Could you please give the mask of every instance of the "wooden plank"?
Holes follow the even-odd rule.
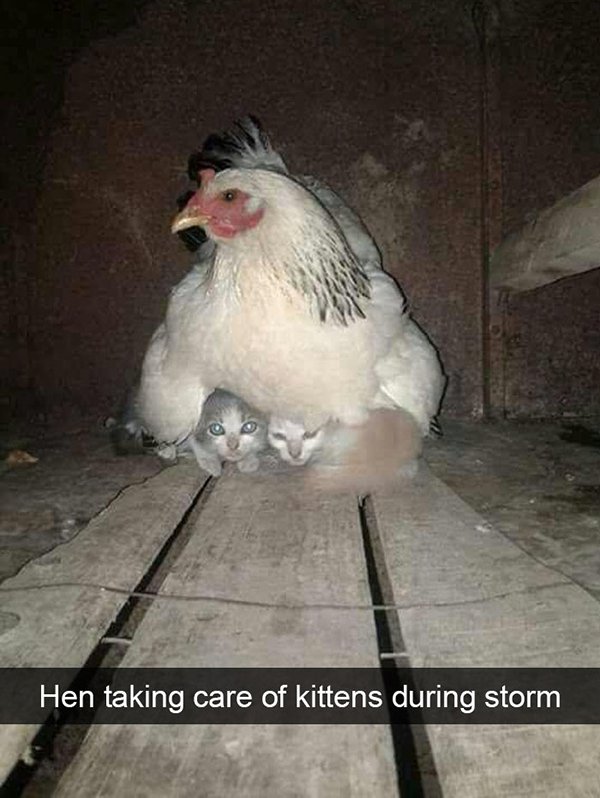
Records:
[[[263,604],[257,607],[208,601],[156,601],[141,624],[121,666],[204,667],[379,667],[373,619],[369,610],[345,611],[309,606],[314,604],[369,605],[370,598],[356,503],[354,497],[321,497],[304,491],[297,475],[283,475],[222,477],[199,518],[195,531],[160,591],[166,594],[209,595]],[[132,796],[259,796],[397,796],[394,758],[389,729],[383,726],[228,726],[99,726],[92,728],[56,793],[63,798],[107,795]]]
[[[592,597],[566,577],[538,563],[493,528],[424,466],[415,482],[373,497],[373,507],[406,649],[413,667],[600,667],[600,606]],[[427,728],[444,798],[513,798],[520,796],[600,795],[597,753],[600,748],[600,728],[591,726],[431,726]]]
[[[598,267],[600,263],[600,176],[562,199],[551,207],[541,212],[521,230],[507,237],[494,252],[491,261],[490,283],[492,288],[518,292],[528,290]]]
[[[195,464],[183,464],[166,469],[148,481],[125,489],[73,539],[29,563],[14,577],[5,581],[0,588],[1,613],[4,618],[11,619],[2,635],[0,653],[0,667],[82,667],[102,635],[128,599],[127,592],[135,588],[207,479]],[[35,725],[0,727],[0,782],[4,779],[36,732]],[[103,584],[125,592],[119,593],[102,590]]]

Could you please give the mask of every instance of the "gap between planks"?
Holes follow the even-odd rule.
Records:
[[[2,635],[0,667],[82,667],[127,600],[127,596],[141,581],[209,478],[194,465],[183,464],[162,471],[152,479],[125,489],[74,538],[24,566],[16,576],[5,581],[0,588],[2,611],[17,622]],[[33,725],[0,727],[0,782],[4,780],[35,735],[38,727]],[[84,585],[109,581],[122,592],[101,591]],[[63,587],[42,587],[59,582]]]
[[[534,559],[492,527],[424,466],[413,483],[372,497],[378,533],[388,573],[402,637],[413,667],[600,667],[600,606],[584,589]],[[444,798],[511,798],[521,795],[543,798],[600,795],[600,773],[597,759],[600,748],[600,726],[429,725],[427,730]]]
[[[379,655],[371,612],[347,613],[340,623],[339,605],[371,606],[356,498],[320,496],[302,490],[300,481],[288,475],[222,477],[198,520],[196,530],[159,590],[171,595],[226,594],[235,601],[201,605],[193,602],[155,601],[149,609],[123,659],[122,667],[379,667]],[[57,795],[84,798],[110,793],[124,798],[139,794],[168,796],[283,796],[318,795],[322,798],[399,795],[391,733],[386,726],[174,726],[93,727],[60,783]]]

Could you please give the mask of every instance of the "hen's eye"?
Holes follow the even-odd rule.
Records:
[[[213,423],[209,425],[208,430],[213,436],[219,436],[224,434],[225,432],[224,428],[221,424],[217,423]]]
[[[252,421],[248,421],[243,424],[241,428],[241,432],[245,434],[251,434],[255,432],[258,426],[256,422]]]
[[[237,193],[236,190],[228,190],[224,192],[223,191],[222,197],[225,202],[233,202],[236,197]]]

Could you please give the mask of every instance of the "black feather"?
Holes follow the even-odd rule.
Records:
[[[429,429],[432,436],[437,437],[443,437],[443,432],[441,426],[437,418],[433,418],[430,422]]]
[[[213,133],[206,138],[200,151],[193,153],[188,160],[188,174],[190,179],[198,181],[198,172],[203,168],[210,168],[220,171],[228,168],[237,163],[248,149],[258,154],[270,147],[270,142],[259,121],[254,115],[248,115],[234,124],[233,128],[218,134]]]
[[[128,393],[123,402],[116,418],[111,417],[104,423],[108,430],[115,454],[124,455],[154,453],[158,446],[157,441],[147,432],[139,415],[136,404],[136,397],[137,389],[131,389]]]
[[[189,178],[199,184],[199,174],[202,169],[209,168],[218,172],[235,166],[239,166],[247,156],[249,151],[254,153],[258,156],[270,151],[270,141],[259,120],[254,115],[248,115],[234,123],[232,128],[221,133],[210,134],[204,141],[200,150],[189,156],[187,171]],[[207,238],[203,230],[197,226],[178,232],[178,236],[188,250],[194,252]],[[180,206],[180,211],[194,193],[189,192],[178,199],[178,203],[185,197],[185,201]]]
[[[113,448],[116,454],[122,456],[141,454],[155,454],[158,447],[157,441],[151,436],[143,430],[136,432],[132,432],[122,425],[118,424],[110,431],[110,437]]]

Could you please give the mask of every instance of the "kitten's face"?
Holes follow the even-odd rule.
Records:
[[[220,459],[230,462],[239,462],[248,455],[264,448],[266,444],[266,422],[261,416],[240,400],[235,401],[213,402],[209,399],[203,412],[198,437],[203,444],[211,447],[216,453]]]
[[[308,432],[304,426],[292,421],[275,417],[271,417],[268,428],[268,442],[276,450],[283,461],[293,465],[305,465],[320,447],[324,434],[323,428]]]

